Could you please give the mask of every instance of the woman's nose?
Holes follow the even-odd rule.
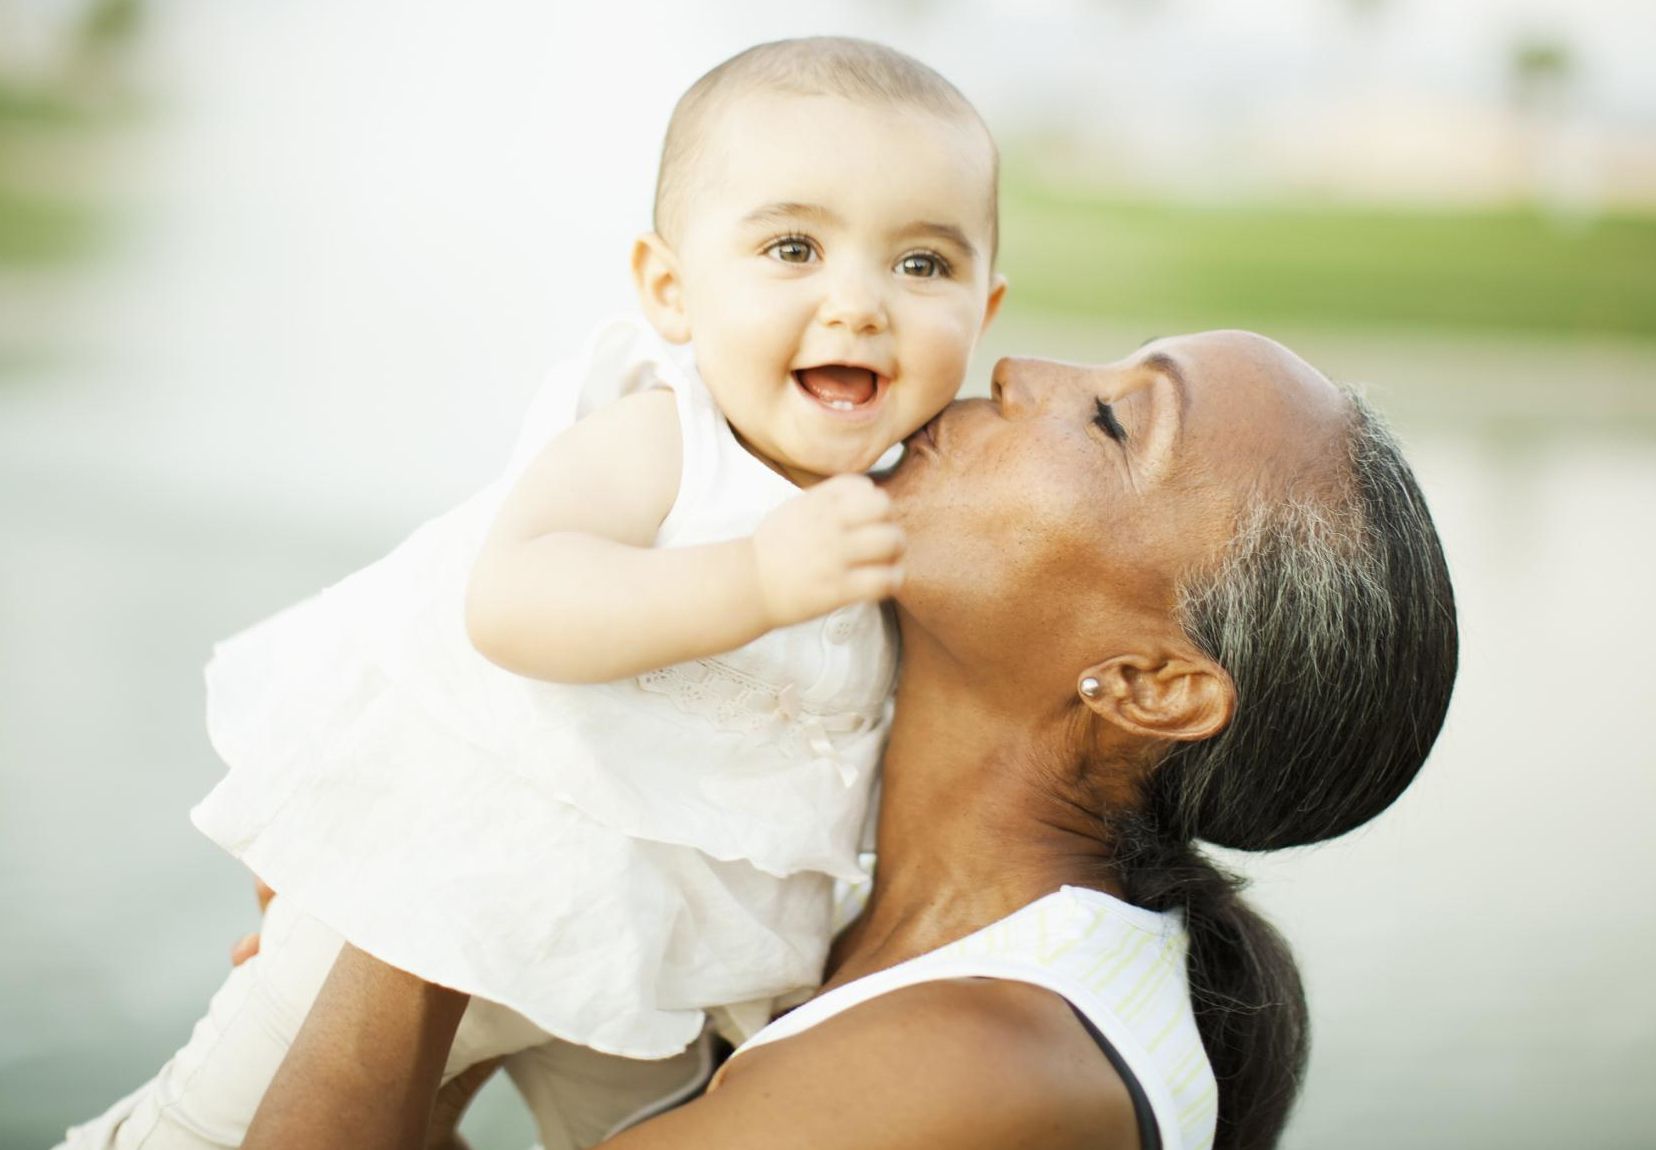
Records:
[[[991,398],[1006,418],[1022,418],[1039,410],[1042,391],[1038,383],[1045,361],[1020,357],[1006,357],[997,362],[991,374]]]
[[[1006,357],[998,362],[991,375],[991,395],[1006,418],[1019,418],[1035,413],[1055,399],[1079,391],[1096,391],[1099,385],[1098,369],[1053,360],[1019,357]]]

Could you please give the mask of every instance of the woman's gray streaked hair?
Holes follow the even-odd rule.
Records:
[[[1181,588],[1181,619],[1188,636],[1230,673],[1237,691],[1237,711],[1228,729],[1209,741],[1178,747],[1159,767],[1156,791],[1170,803],[1159,813],[1187,835],[1250,851],[1272,849],[1330,839],[1369,820],[1393,801],[1418,771],[1443,722],[1458,659],[1453,599],[1443,554],[1426,503],[1391,431],[1360,395],[1348,389],[1347,474],[1334,492],[1258,501],[1245,512],[1234,539],[1219,563]]]
[[[1265,1150],[1276,1145],[1302,1081],[1309,1046],[1307,1006],[1297,970],[1285,940],[1238,895],[1243,884],[1208,861],[1195,839],[1252,851],[1300,845],[1338,836],[1374,817],[1402,792],[1422,766],[1445,718],[1459,657],[1454,600],[1443,552],[1424,499],[1394,437],[1361,397],[1349,392],[1345,469],[1315,492],[1260,497],[1246,510],[1224,555],[1181,587],[1180,618],[1188,637],[1227,670],[1236,686],[1237,707],[1230,725],[1213,739],[1175,746],[1149,776],[1142,807],[1112,817],[1117,862],[1128,900],[1151,909],[1182,911],[1190,941],[1186,970],[1199,1029],[1219,1085],[1215,1150]]]

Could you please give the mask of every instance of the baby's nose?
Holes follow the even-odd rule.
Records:
[[[823,321],[831,326],[841,326],[860,333],[882,331],[887,322],[884,297],[878,285],[868,275],[847,273],[836,278],[823,302],[821,313]]]

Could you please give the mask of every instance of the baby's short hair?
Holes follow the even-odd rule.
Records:
[[[680,225],[694,161],[712,117],[732,100],[755,91],[836,96],[859,103],[913,107],[946,118],[956,118],[981,126],[991,159],[989,198],[992,244],[998,244],[998,150],[981,116],[960,91],[932,68],[895,49],[871,41],[846,37],[807,37],[760,44],[735,55],[702,76],[680,97],[670,120],[658,172],[653,221],[654,229],[671,243]]]

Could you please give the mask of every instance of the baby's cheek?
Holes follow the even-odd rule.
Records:
[[[976,342],[979,327],[966,315],[951,315],[948,319],[938,322],[932,330],[930,341],[933,346],[936,359],[957,377],[963,375]]]
[[[971,345],[969,340],[949,339],[939,341],[933,358],[932,377],[933,398],[939,407],[953,399],[962,386],[970,361]]]
[[[741,378],[768,378],[785,366],[786,354],[780,347],[775,323],[767,324],[760,309],[736,310],[716,332],[716,343],[707,349],[709,359],[715,361],[724,375]]]

